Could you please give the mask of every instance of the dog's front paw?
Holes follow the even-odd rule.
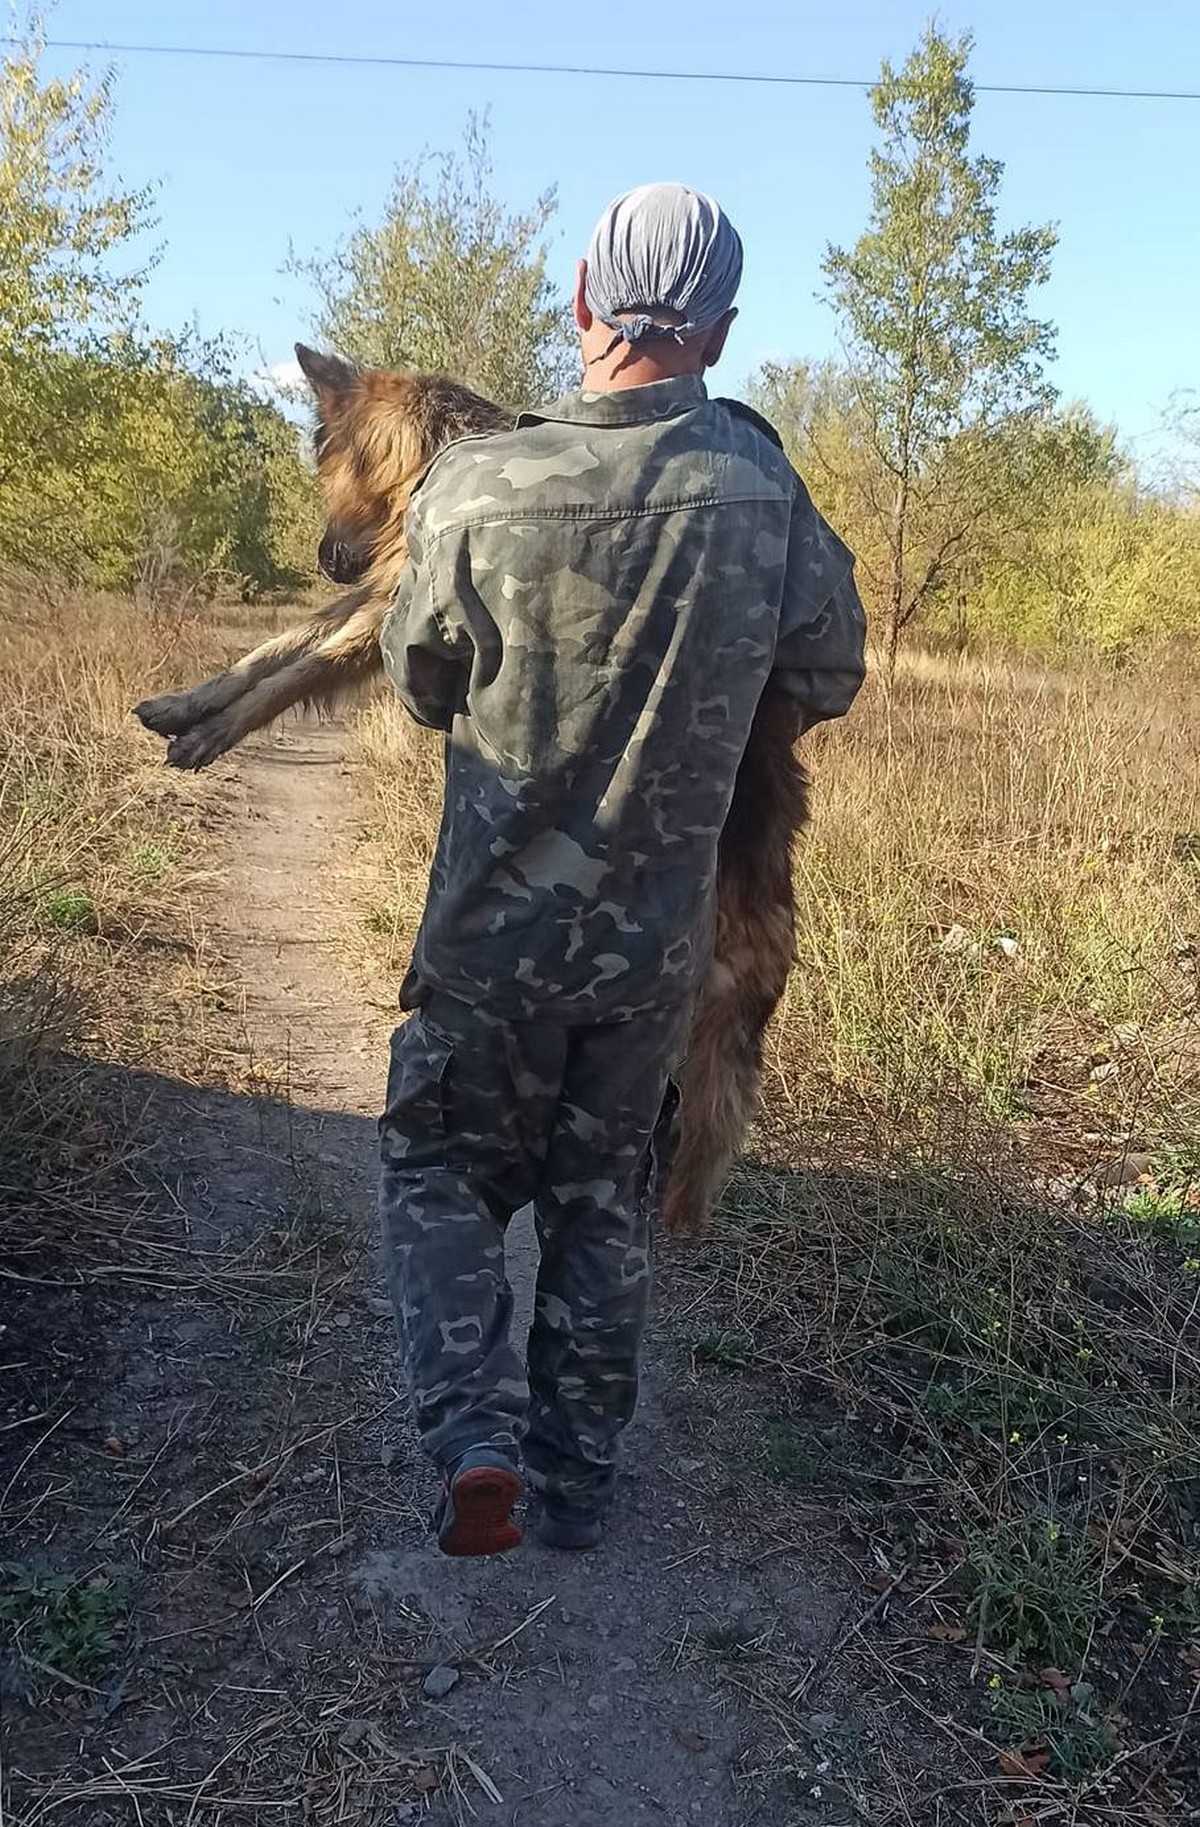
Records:
[[[163,695],[142,701],[134,709],[134,713],[148,730],[165,737],[178,736],[189,728],[194,719],[189,707],[189,693]]]
[[[168,766],[187,771],[198,771],[208,766],[237,745],[247,732],[230,711],[224,711],[211,716],[187,729],[169,742],[165,760]]]

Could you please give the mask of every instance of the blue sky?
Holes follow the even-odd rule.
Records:
[[[741,229],[748,253],[740,316],[720,380],[732,392],[763,358],[832,353],[836,328],[817,296],[825,243],[852,240],[865,223],[871,120],[861,91],[688,84],[595,78],[252,64],[118,55],[114,162],[127,182],[158,181],[162,257],[146,296],[152,322],[241,332],[263,365],[279,363],[311,328],[311,297],[282,271],[290,242],[302,253],[330,247],[358,211],[378,213],[394,166],[429,148],[457,144],[468,113],[489,111],[498,191],[517,205],[552,183],[559,190],[550,269],[565,290],[594,218],[612,193],[646,179],[676,177],[716,194]],[[1200,386],[1200,222],[1195,190],[1200,104],[980,95],[975,105],[975,144],[1005,161],[1002,213],[1009,222],[1056,220],[1061,234],[1053,280],[1039,301],[1059,326],[1058,387],[1116,421],[1138,454],[1151,457],[1162,412],[1173,390]],[[50,37],[397,55],[875,76],[882,55],[903,59],[931,10],[908,0],[846,0],[832,7],[805,0],[565,5],[559,0],[460,0],[446,7],[307,0],[179,0],[169,9],[148,0],[60,0],[47,19]],[[938,11],[945,28],[974,30],[976,81],[1200,89],[1200,7],[1175,0],[1093,0],[952,0]]]

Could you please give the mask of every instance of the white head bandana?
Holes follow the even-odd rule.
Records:
[[[683,341],[716,323],[732,305],[742,274],[743,248],[737,232],[713,199],[672,182],[641,186],[613,200],[596,226],[588,252],[585,299],[594,317],[615,331],[612,349],[620,339],[633,345],[656,337]],[[664,308],[683,315],[679,325],[659,325],[648,312]]]

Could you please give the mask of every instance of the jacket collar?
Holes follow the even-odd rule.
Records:
[[[704,402],[708,397],[703,380],[698,376],[684,375],[645,385],[606,392],[576,391],[535,412],[524,412],[517,419],[518,427],[550,422],[564,422],[584,425],[617,427],[652,423],[674,417]]]

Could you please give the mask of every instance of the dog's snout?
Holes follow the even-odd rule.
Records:
[[[354,548],[328,530],[320,542],[318,550],[318,566],[322,573],[334,583],[344,586],[352,585],[360,580],[366,569],[366,561]]]

